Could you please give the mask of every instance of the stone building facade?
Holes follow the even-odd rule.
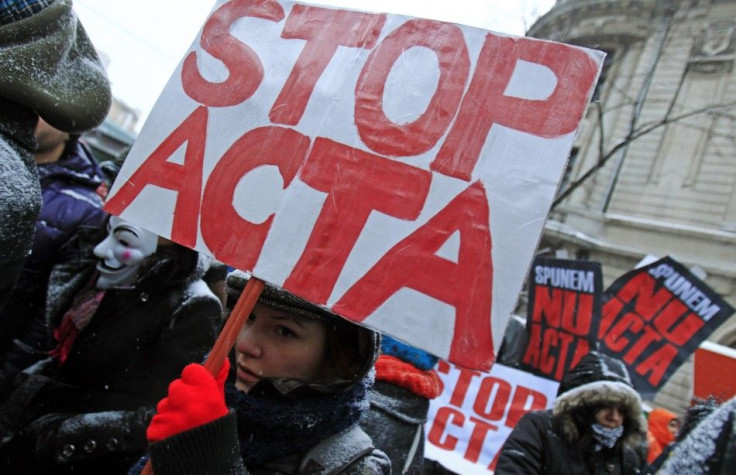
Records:
[[[690,268],[736,308],[736,66],[736,0],[558,0],[550,11],[538,19],[528,32],[529,36],[585,46],[608,52],[601,78],[574,147],[558,196],[559,200],[550,215],[540,247],[573,258],[589,259],[602,263],[605,288],[647,256],[670,256]],[[657,395],[652,403],[679,411],[692,397],[692,362],[684,364]],[[736,317],[731,318],[711,335],[710,340],[736,349]],[[569,194],[564,191],[590,170],[595,170]]]

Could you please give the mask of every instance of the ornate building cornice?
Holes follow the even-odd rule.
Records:
[[[661,2],[657,0],[567,0],[556,4],[549,12],[537,20],[527,33],[528,36],[593,47],[612,43],[623,46],[646,39],[656,27],[656,18],[663,13],[663,3],[670,4],[670,2]]]

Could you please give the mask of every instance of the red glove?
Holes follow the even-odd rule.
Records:
[[[176,434],[210,422],[227,414],[228,410],[225,404],[224,391],[224,383],[230,367],[229,361],[226,359],[215,379],[201,364],[188,364],[182,372],[181,378],[174,381],[169,385],[168,396],[161,400],[157,407],[157,412],[147,429],[146,435],[149,442],[157,442]]]

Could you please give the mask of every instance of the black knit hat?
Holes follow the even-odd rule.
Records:
[[[626,366],[619,360],[599,352],[593,351],[583,356],[576,366],[568,371],[563,378],[558,389],[558,397],[568,391],[582,386],[589,383],[595,382],[606,381],[622,383],[631,388],[633,388]]]
[[[264,288],[259,297],[258,302],[271,308],[278,310],[285,311],[307,318],[315,320],[328,321],[333,318],[342,318],[328,310],[318,306],[273,285],[266,282]],[[237,270],[229,273],[226,279],[226,291],[228,295],[228,309],[231,311],[250,277],[247,273]]]

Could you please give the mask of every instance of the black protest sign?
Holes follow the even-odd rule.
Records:
[[[734,310],[727,302],[687,269],[669,256],[660,260],[632,271],[617,279],[606,292],[599,331],[600,349],[620,359],[627,365],[635,388],[646,397],[654,395],[676,370],[720,324],[733,314]]]
[[[522,368],[535,374],[559,381],[568,369],[574,365],[595,346],[601,312],[602,298],[602,281],[600,264],[594,262],[544,258],[536,258],[533,264],[529,284],[529,298],[527,322],[528,341],[526,350],[521,363]]]

